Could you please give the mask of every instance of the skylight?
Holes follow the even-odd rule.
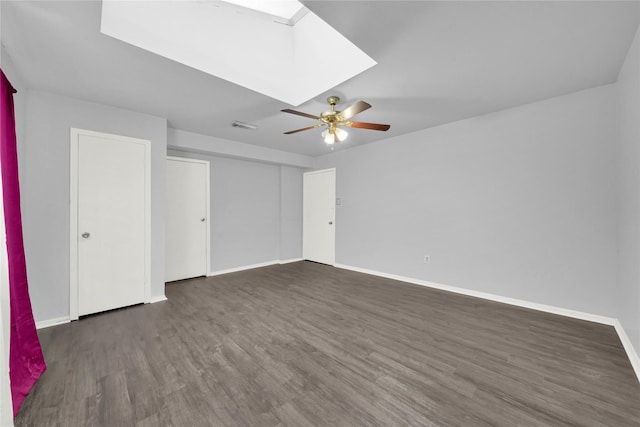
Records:
[[[316,15],[303,7],[295,12],[291,9],[277,11],[281,19],[291,16],[287,25],[267,18],[276,10],[245,13],[238,11],[250,0],[216,1],[211,0],[143,1],[102,0],[101,32],[109,36],[295,106],[323,93],[373,66],[376,62]],[[288,0],[284,1],[260,1],[250,2],[264,6],[268,3],[283,6],[287,3],[300,3]],[[291,19],[299,19],[292,26]],[[327,64],[327,57],[331,58],[331,64]]]
[[[293,25],[308,11],[303,4],[296,0],[226,0],[220,3],[230,3],[238,6],[265,14],[277,20],[277,22],[286,23],[290,25]]]

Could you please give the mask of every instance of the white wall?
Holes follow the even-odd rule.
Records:
[[[336,228],[336,263],[568,309],[615,317],[618,298],[616,294],[616,231],[613,142],[614,134],[614,87],[609,85],[441,126],[316,158],[314,169],[337,167],[337,195],[343,203],[337,207]],[[424,254],[431,255],[431,264],[423,264]]]
[[[166,123],[165,119],[52,94],[28,90],[27,94],[26,111],[26,141],[23,141],[22,182],[24,237],[28,272],[35,320],[40,321],[65,318],[69,316],[69,160],[70,128],[72,127],[151,140],[151,299],[164,296],[164,214],[165,204],[164,200],[166,155]]]
[[[637,353],[640,353],[640,32],[638,32],[628,53],[616,85],[617,105],[617,143],[616,147],[618,176],[617,187],[618,191],[617,195],[618,225],[617,233],[618,243],[618,258],[617,271],[620,291],[618,303],[619,307],[619,319]]]
[[[211,211],[211,267],[212,273],[251,265],[301,257],[302,189],[301,185],[302,173],[301,169],[258,162],[234,159],[180,150],[169,149],[167,155],[210,161],[211,181],[210,189]],[[182,139],[194,136],[199,139],[205,139],[209,137],[179,131]],[[169,132],[168,145],[173,145],[173,136],[176,132]]]

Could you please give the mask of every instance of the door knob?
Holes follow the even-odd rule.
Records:
[[[203,218],[202,217],[201,222],[205,222],[205,218]]]
[[[90,233],[88,232],[83,232],[81,236],[86,239],[90,237]]]
[[[328,224],[331,225],[334,223],[331,221],[330,220]]]

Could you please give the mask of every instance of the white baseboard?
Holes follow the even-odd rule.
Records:
[[[36,329],[41,329],[50,327],[62,324],[68,323],[70,322],[70,318],[69,316],[66,316],[62,317],[51,319],[36,322]]]
[[[277,260],[260,263],[249,265],[242,266],[229,269],[215,271],[211,272],[207,275],[208,277],[237,272],[256,268],[268,266],[277,264],[281,263]]]
[[[160,296],[155,296],[150,299],[149,303],[155,303],[168,300],[166,296],[164,295],[158,295]]]
[[[72,322],[71,321],[69,316],[65,316],[63,317],[55,318],[36,322],[36,329],[41,329]],[[166,296],[162,295],[160,296],[156,296],[151,298],[150,303],[154,303],[167,300]]]
[[[296,262],[303,261],[303,258],[290,258],[292,259],[280,260],[277,262],[280,264],[286,264]]]
[[[426,281],[377,271],[341,264],[335,264],[335,267],[391,279],[450,292],[484,299],[540,311],[612,326],[614,327],[621,341],[638,379],[640,382],[640,359],[632,344],[618,319],[599,315],[552,306],[481,292]]]
[[[637,377],[640,382],[640,358],[624,329],[618,319],[542,304],[476,291],[426,281],[342,264],[335,264],[335,267],[413,284],[479,298],[564,316],[598,323],[613,326],[619,337]],[[304,260],[301,258],[272,261],[212,272],[207,276],[213,276],[246,270],[278,264],[284,264]],[[36,328],[40,329],[70,322],[70,318],[67,316],[36,322]],[[152,297],[150,303],[168,300],[165,295]]]
[[[266,262],[243,266],[211,272],[207,275],[209,277],[214,276],[236,272],[257,268],[274,265],[281,264],[286,264],[301,261],[303,261],[303,258],[290,258],[292,259],[280,260],[275,260]]]
[[[616,318],[614,325],[620,339],[638,379],[640,382],[640,358],[638,355],[621,323]]]
[[[542,304],[477,291],[435,283],[417,279],[356,267],[336,263],[336,267],[405,282],[446,291],[517,306],[564,316],[614,326],[616,319],[608,317]]]

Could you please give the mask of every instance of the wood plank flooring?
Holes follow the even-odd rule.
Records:
[[[19,426],[145,426],[567,426],[640,426],[640,386],[613,327],[509,306],[307,262],[300,262],[170,284],[165,291],[169,301],[113,311],[39,331],[49,368],[28,397],[15,423]]]

